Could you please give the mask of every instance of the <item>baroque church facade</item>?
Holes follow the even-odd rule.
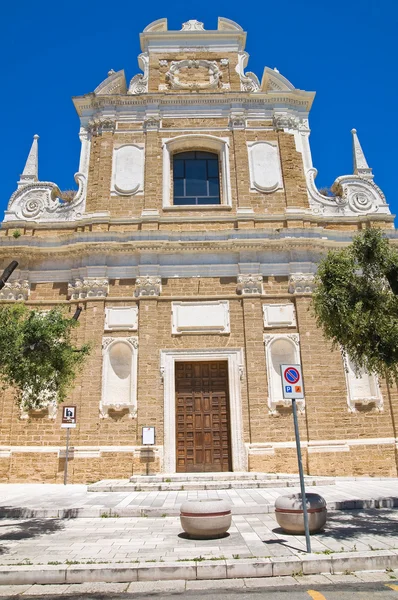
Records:
[[[217,30],[209,31],[195,19],[183,24],[181,31],[169,31],[166,18],[150,24],[141,34],[140,73],[127,84],[124,71],[112,72],[93,92],[72,99],[80,120],[81,151],[76,192],[65,197],[55,183],[40,181],[38,174],[38,140],[35,136],[23,173],[9,202],[0,231],[0,268],[17,259],[19,266],[0,294],[0,303],[23,301],[43,311],[62,305],[73,315],[77,305],[83,309],[76,334],[77,343],[91,342],[93,350],[67,401],[77,407],[77,427],[71,430],[70,482],[87,482],[149,473],[252,472],[297,472],[291,401],[283,400],[280,364],[302,364],[306,398],[298,403],[304,467],[309,475],[397,475],[396,461],[398,404],[396,394],[373,376],[356,374],[337,349],[333,352],[317,327],[310,307],[317,262],[326,250],[347,246],[356,232],[371,226],[393,230],[393,218],[382,192],[375,183],[354,129],[353,133],[353,174],[338,177],[332,197],[316,188],[309,138],[309,113],[315,94],[298,89],[275,69],[265,67],[261,81],[247,70],[246,34],[236,22],[220,17]],[[61,407],[50,405],[36,411],[21,412],[9,391],[0,398],[0,481],[62,481],[65,456],[65,432],[61,427]],[[143,428],[155,427],[152,445],[143,444]]]

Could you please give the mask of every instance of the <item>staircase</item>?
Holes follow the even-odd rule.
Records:
[[[210,490],[237,489],[250,488],[248,489],[271,488],[300,487],[298,475],[286,474],[243,472],[226,473],[202,473],[168,474],[132,476],[129,480],[106,479],[87,486],[89,492],[136,492]],[[317,486],[334,485],[335,481],[333,477],[323,477],[306,475],[305,480],[305,486]]]

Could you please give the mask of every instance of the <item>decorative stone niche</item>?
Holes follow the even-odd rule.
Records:
[[[293,303],[287,303],[283,304],[263,304],[264,322],[264,328],[281,327],[296,327],[296,321],[295,308]]]
[[[353,364],[348,356],[343,355],[343,360],[345,371],[347,390],[347,402],[349,412],[357,412],[356,405],[369,405],[374,403],[377,411],[383,411],[383,400],[377,378],[375,375],[370,375],[362,370],[357,376]]]
[[[132,307],[107,307],[105,310],[105,330],[109,331],[114,330],[138,330],[138,308],[134,306]]]
[[[133,195],[143,193],[144,185],[144,146],[136,144],[129,144],[115,148],[113,154],[112,183],[111,191],[118,194],[125,195]]]
[[[249,158],[250,188],[252,192],[270,193],[282,188],[283,184],[280,162],[278,147],[276,142],[257,141],[257,142],[247,142]]]
[[[290,334],[286,335],[280,334],[264,334],[264,340],[268,385],[268,405],[270,414],[277,414],[279,406],[291,407],[291,400],[283,398],[281,375],[280,368],[282,364],[300,364],[299,339],[299,334]],[[305,405],[305,400],[296,400],[298,411],[303,412]]]
[[[172,302],[172,334],[176,335],[205,333],[206,334],[230,334],[229,302],[226,300],[221,300],[217,301],[187,302]]]
[[[103,364],[102,397],[100,403],[100,416],[106,419],[109,415],[109,410],[120,412],[127,410],[131,418],[136,417],[137,403],[137,369],[138,337],[121,338],[104,337],[103,340]]]

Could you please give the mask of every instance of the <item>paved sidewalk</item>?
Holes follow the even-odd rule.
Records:
[[[232,504],[233,514],[265,514],[273,512],[275,499],[280,495],[300,492],[299,487],[252,489],[248,488],[219,490],[130,492],[87,492],[87,485],[23,484],[0,484],[0,517],[88,517],[97,517],[105,515],[130,516],[169,516],[178,515],[181,503],[187,499],[222,498],[227,500]],[[326,499],[329,510],[388,507],[398,506],[398,479],[388,478],[336,478],[335,485],[308,487],[306,491],[312,491],[320,494]]]
[[[342,573],[349,571],[398,568],[398,511],[392,508],[398,497],[398,480],[339,480],[336,485],[312,488],[327,499],[329,507],[364,505],[362,509],[330,511],[325,531],[311,536],[312,554],[307,556],[304,537],[285,534],[278,528],[272,508],[275,497],[282,493],[291,493],[294,489],[234,490],[177,492],[87,493],[84,486],[18,485],[0,485],[0,510],[32,511],[33,517],[0,519],[0,584],[31,583],[78,583],[86,581],[124,582],[181,579],[219,579],[249,577],[291,576],[295,574]],[[234,506],[233,524],[226,537],[214,540],[189,540],[183,533],[178,516],[138,517],[109,517],[110,512],[118,513],[139,506],[143,514],[152,508],[161,511],[178,510],[180,503],[187,498],[216,497],[228,498]],[[47,517],[59,510],[66,510],[73,516],[77,509],[96,510],[96,517],[64,518],[37,517],[40,511],[48,512]],[[368,509],[367,505],[391,506],[391,508]]]

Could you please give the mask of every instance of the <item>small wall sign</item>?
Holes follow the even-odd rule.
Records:
[[[72,428],[76,427],[76,417],[77,407],[75,406],[64,406],[62,410],[62,419],[61,428]]]
[[[143,427],[142,430],[142,444],[145,445],[154,445],[155,443],[155,427]]]

